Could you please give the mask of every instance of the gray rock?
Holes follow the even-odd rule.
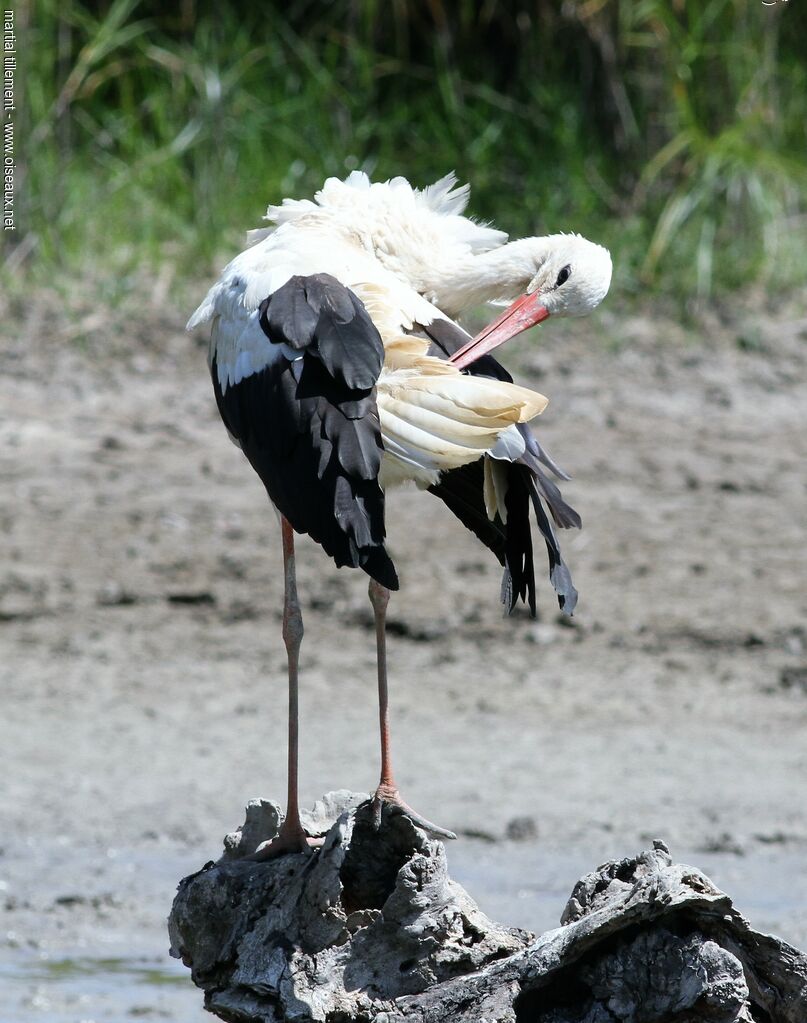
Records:
[[[804,1023],[807,1018],[807,956],[775,938],[757,933],[701,871],[674,862],[661,841],[636,857],[607,863],[578,881],[563,914],[561,927],[538,937],[491,922],[448,874],[444,848],[393,810],[384,812],[380,832],[373,831],[367,798],[342,791],[323,797],[306,820],[309,831],[328,831],[321,850],[257,864],[243,859],[274,834],[282,818],[279,808],[261,799],[249,803],[245,824],[225,841],[225,856],[182,881],[168,922],[172,953],[189,965],[209,1010],[230,1023],[351,1023],[514,1023]]]

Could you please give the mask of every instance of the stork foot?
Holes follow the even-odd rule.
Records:
[[[417,827],[437,837],[448,840],[456,839],[457,835],[453,832],[438,826],[421,816],[402,800],[397,788],[393,785],[385,784],[380,784],[377,789],[372,802],[373,824],[376,831],[380,829],[382,809],[383,805],[392,806],[405,816]]]
[[[284,821],[277,836],[259,847],[252,855],[245,857],[248,861],[261,862],[289,854],[311,853],[315,849],[321,847],[324,841],[324,837],[312,837],[307,834],[299,823],[286,826],[288,821]]]

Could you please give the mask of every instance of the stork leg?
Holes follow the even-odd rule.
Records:
[[[281,517],[284,570],[284,605],[282,631],[288,662],[289,697],[288,706],[288,791],[286,816],[276,837],[257,851],[249,859],[261,861],[287,853],[300,853],[322,844],[322,840],[309,837],[303,829],[299,815],[298,790],[298,750],[299,740],[298,717],[298,670],[299,652],[304,631],[301,611],[297,593],[293,528],[285,517]]]
[[[393,774],[391,762],[389,712],[386,647],[386,612],[390,597],[390,591],[372,578],[369,584],[369,596],[374,612],[376,637],[381,751],[381,778],[372,803],[375,830],[380,828],[383,804],[394,806],[418,827],[444,839],[456,839],[455,834],[432,823],[418,814],[401,799]]]

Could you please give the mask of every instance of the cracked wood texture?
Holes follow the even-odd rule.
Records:
[[[249,804],[244,825],[226,838],[224,856],[181,881],[169,920],[171,952],[191,968],[193,981],[204,991],[205,1008],[229,1023],[400,1023],[700,1023],[805,1023],[807,1019],[807,956],[776,938],[755,932],[723,893],[696,868],[674,863],[662,842],[635,857],[606,863],[577,882],[557,928],[538,937],[492,922],[448,875],[444,848],[393,810],[385,811],[380,832],[373,831],[367,796],[341,792],[325,796],[303,820],[307,830],[327,836],[319,851],[259,863],[244,859],[275,834],[282,818],[278,806],[260,799]]]

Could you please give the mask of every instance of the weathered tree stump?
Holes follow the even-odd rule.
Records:
[[[310,831],[327,835],[319,852],[258,863],[243,859],[276,833],[281,816],[275,804],[253,800],[242,828],[226,838],[223,858],[181,881],[169,920],[171,952],[191,967],[193,980],[205,993],[205,1007],[229,1023],[279,1023],[287,1021],[449,1023],[697,1023],[805,1023],[807,1019],[807,956],[777,938],[757,933],[707,877],[695,868],[674,863],[662,842],[636,857],[607,863],[578,881],[563,914],[561,926],[538,937],[491,922],[448,875],[444,848],[394,811],[385,814],[380,832],[373,831],[366,797],[343,792],[327,795],[305,822]]]

